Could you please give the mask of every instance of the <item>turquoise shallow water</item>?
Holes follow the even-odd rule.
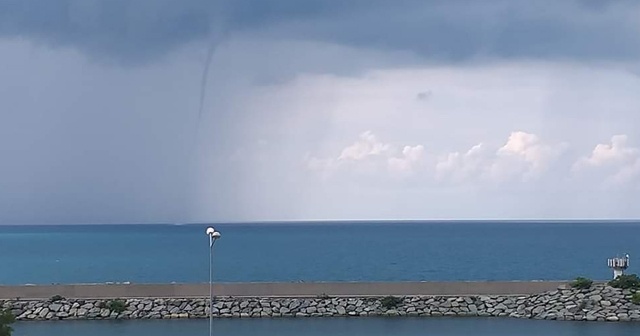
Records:
[[[470,335],[483,336],[635,336],[640,334],[640,324],[620,323],[597,323],[523,320],[504,318],[394,318],[390,319],[378,318],[352,318],[348,319],[333,318],[329,319],[245,319],[215,320],[214,336],[324,336],[328,335],[339,336],[462,336]],[[20,323],[16,325],[16,336],[138,336],[142,335],[157,336],[185,336],[208,335],[208,325],[206,320],[188,321],[174,321],[158,320],[156,321],[92,321],[38,322]]]
[[[215,281],[388,281],[417,280],[556,280],[572,279],[579,275],[605,280],[611,276],[605,260],[617,254],[629,253],[632,259],[630,272],[640,272],[633,261],[636,256],[640,258],[640,223],[600,222],[429,222],[423,223],[388,222],[380,223],[222,224],[217,226],[223,237],[215,246]],[[186,282],[208,282],[208,242],[202,225],[109,225],[87,226],[0,226],[0,265],[11,265],[0,273],[0,283],[5,284],[129,281],[137,283]]]

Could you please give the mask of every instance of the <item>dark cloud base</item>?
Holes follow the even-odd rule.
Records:
[[[94,57],[112,59],[126,63],[140,63],[153,60],[186,43],[222,36],[221,31],[232,34],[239,32],[272,38],[289,38],[326,41],[362,47],[411,51],[426,58],[447,61],[457,61],[477,57],[529,58],[560,58],[617,60],[638,59],[640,55],[640,31],[635,20],[640,9],[640,3],[629,0],[614,1],[578,0],[556,1],[492,0],[486,1],[462,0],[439,1],[435,0],[304,0],[90,0],[5,0],[0,2],[0,36],[32,39],[46,44],[73,47]]]

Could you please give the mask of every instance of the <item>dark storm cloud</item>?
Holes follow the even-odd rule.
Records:
[[[209,220],[267,220],[283,218],[341,218],[359,213],[377,217],[371,209],[394,210],[402,218],[408,214],[388,205],[404,197],[416,217],[446,213],[425,209],[419,201],[434,195],[425,189],[425,197],[414,197],[399,186],[371,197],[368,189],[327,189],[300,164],[303,153],[342,148],[357,131],[380,127],[393,143],[413,136],[441,138],[425,148],[459,151],[484,139],[476,134],[498,134],[543,120],[548,133],[583,139],[585,154],[617,132],[637,138],[637,86],[640,49],[640,1],[556,0],[0,0],[0,224],[174,222]],[[510,64],[507,71],[484,63],[479,68],[446,64],[457,87],[461,76],[481,87],[495,76],[515,79],[513,85],[532,91],[531,96],[515,96],[523,107],[501,112],[513,100],[508,87],[478,101],[488,106],[486,114],[457,111],[460,105],[470,106],[457,91],[436,72],[424,72],[434,78],[409,87],[413,75],[353,82],[367,90],[383,85],[403,90],[402,99],[421,101],[420,108],[441,107],[432,124],[426,113],[408,113],[406,118],[387,119],[390,115],[384,103],[379,110],[370,96],[344,90],[346,99],[322,93],[330,86],[345,88],[344,77],[372,69],[420,69],[423,64],[475,60]],[[539,115],[527,102],[540,96],[539,92],[550,92],[549,105]],[[624,76],[609,73],[601,63],[623,61]],[[583,60],[579,67],[604,71],[558,72]],[[487,202],[457,215],[483,214]],[[456,200],[444,198],[438,206],[451,210]],[[201,65],[205,48],[212,71]],[[364,106],[372,113],[363,119],[357,110]],[[357,194],[368,194],[363,202],[351,203]],[[557,61],[558,66],[544,67],[545,60]],[[337,116],[342,111],[355,111],[354,116]],[[331,72],[340,76],[305,76]],[[544,62],[526,62],[532,57]],[[531,199],[544,195],[532,192]],[[492,199],[490,190],[483,198]]]
[[[209,38],[223,32],[259,29],[273,23],[310,17],[323,16],[332,12],[361,7],[366,1],[337,2],[313,0],[309,1],[277,0],[187,0],[183,1],[165,0],[9,0],[0,2],[0,36],[33,39],[49,44],[75,47],[94,56],[108,55],[121,59],[142,60],[155,57],[183,44],[196,40]]]
[[[0,2],[0,36],[32,39],[48,44],[75,47],[93,56],[110,57],[127,61],[143,61],[152,59],[186,43],[209,38],[220,30],[230,33],[261,34],[257,36],[317,40],[373,48],[411,51],[426,58],[441,60],[462,60],[474,57],[609,59],[636,59],[640,54],[640,29],[636,23],[640,5],[637,1],[553,0],[526,1],[514,0],[473,1],[469,0],[427,1],[411,0],[213,0],[5,0]]]

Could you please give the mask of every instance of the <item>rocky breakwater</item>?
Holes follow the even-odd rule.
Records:
[[[212,311],[215,318],[304,317],[330,317],[405,316],[421,317],[436,316],[488,316],[535,319],[593,321],[640,321],[640,306],[632,302],[632,291],[598,285],[588,289],[561,289],[541,294],[521,296],[416,296],[394,297],[327,297],[305,298],[274,298],[220,297],[215,298]],[[118,300],[65,299],[58,297],[50,300],[36,301],[14,300],[0,301],[0,307],[11,310],[18,320],[28,321],[45,320],[97,319],[161,319],[206,318],[209,311],[207,299],[153,299],[147,298]]]

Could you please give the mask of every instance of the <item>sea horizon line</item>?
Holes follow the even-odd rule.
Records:
[[[546,224],[563,223],[582,224],[607,223],[619,223],[640,224],[640,218],[531,218],[514,219],[502,218],[490,218],[456,219],[451,219],[314,219],[292,220],[252,220],[242,221],[238,220],[230,221],[209,221],[187,222],[111,222],[75,223],[23,223],[19,224],[11,223],[0,223],[0,227],[19,226],[123,226],[131,225],[142,226],[192,226],[215,225],[301,225],[310,224],[317,225],[364,224],[438,224],[447,223],[451,224],[490,223],[494,224],[523,223],[535,223]]]

